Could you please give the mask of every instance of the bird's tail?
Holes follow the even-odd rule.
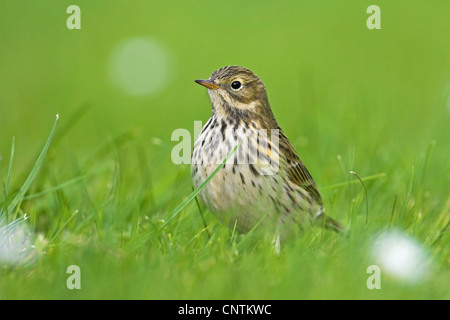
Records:
[[[346,229],[343,225],[336,220],[328,216],[323,213],[322,213],[316,217],[315,221],[315,225],[322,227],[326,229],[332,230],[338,233],[344,232]]]

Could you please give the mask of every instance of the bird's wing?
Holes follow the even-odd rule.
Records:
[[[279,139],[280,157],[284,156],[286,158],[288,178],[295,184],[299,186],[305,190],[311,197],[314,200],[319,204],[322,204],[321,196],[317,187],[312,177],[308,171],[306,167],[299,158],[295,150],[283,131],[279,128]]]

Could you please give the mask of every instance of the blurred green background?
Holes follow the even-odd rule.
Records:
[[[63,120],[85,102],[93,107],[90,113],[67,137],[67,145],[78,152],[87,152],[103,141],[106,135],[133,129],[140,130],[144,138],[159,137],[168,142],[175,127],[193,129],[193,120],[206,120],[211,110],[206,93],[194,83],[193,79],[206,78],[216,69],[225,65],[234,64],[245,66],[257,73],[265,82],[274,112],[283,128],[295,142],[295,136],[305,136],[314,147],[303,153],[315,161],[327,161],[324,153],[319,157],[311,153],[325,144],[328,155],[337,153],[351,144],[372,150],[369,158],[391,143],[401,145],[405,157],[424,150],[431,139],[439,140],[448,136],[449,63],[450,47],[447,37],[449,29],[447,1],[382,1],[378,3],[382,11],[382,30],[369,30],[366,26],[368,1],[305,1],[263,4],[257,1],[220,3],[212,1],[125,1],[104,2],[76,1],[81,9],[81,30],[69,30],[66,26],[68,1],[1,1],[1,101],[1,154],[8,154],[11,136],[17,136],[19,161],[27,156],[29,147],[43,140],[54,115],[59,112]],[[128,95],[114,85],[109,73],[113,50],[122,42],[135,37],[151,38],[167,53],[170,75],[163,89],[151,95],[135,97]],[[343,130],[355,124],[365,129],[358,132]],[[345,135],[337,130],[353,133]],[[147,77],[160,77],[158,73]]]
[[[185,128],[193,133],[193,120],[202,120],[204,124],[210,115],[210,105],[205,89],[194,83],[194,79],[208,78],[215,69],[231,64],[244,66],[258,74],[265,84],[274,114],[321,188],[349,180],[348,171],[353,169],[362,177],[386,172],[386,179],[370,188],[369,199],[375,220],[384,225],[383,215],[391,212],[394,199],[407,202],[412,166],[419,176],[429,148],[436,142],[419,197],[430,199],[426,206],[417,210],[426,216],[428,208],[434,215],[428,220],[445,226],[449,208],[450,86],[450,1],[436,1],[234,1],[49,1],[0,0],[0,171],[3,181],[7,170],[12,136],[17,140],[11,186],[19,187],[45,140],[56,114],[60,115],[60,139],[56,133],[47,167],[31,190],[39,191],[75,177],[74,162],[91,161],[91,165],[79,170],[90,173],[122,157],[120,147],[112,146],[112,153],[100,154],[97,150],[124,134],[133,145],[124,166],[131,172],[143,162],[152,179],[155,200],[169,198],[155,211],[151,203],[139,213],[129,213],[141,217],[156,212],[166,212],[190,193],[189,166],[176,166],[170,161],[171,133],[178,128]],[[32,227],[47,238],[61,205],[58,200],[40,199],[40,204],[25,202],[27,212],[32,215]],[[381,30],[370,30],[366,27],[367,7],[376,3],[381,9]],[[146,183],[123,172],[122,197],[123,202],[135,200],[133,185]],[[74,3],[81,8],[81,30],[68,30],[66,8]],[[111,182],[106,174],[105,181],[93,181],[86,187],[105,191]],[[258,298],[257,292],[247,291],[242,295],[230,289],[224,297]],[[15,291],[12,281],[5,285],[12,293],[6,297],[33,297],[33,293]],[[324,191],[325,203],[338,203],[342,193]],[[77,199],[74,206],[69,199],[64,209],[70,213],[83,206],[84,200]],[[335,204],[329,211],[346,222],[346,213]],[[327,297],[326,291],[319,291],[302,297]],[[73,225],[70,229],[74,235],[88,233]],[[259,288],[266,298],[289,297],[267,293]],[[90,199],[97,209],[96,201],[103,198],[92,193]],[[187,288],[179,297],[196,297]],[[117,275],[123,275],[126,267],[116,266]],[[137,297],[171,297],[168,291],[164,294]],[[448,268],[448,260],[441,257],[441,267]],[[428,236],[424,230],[419,238],[425,240]],[[218,288],[212,297],[222,297]],[[194,225],[191,230],[199,230],[202,226]]]

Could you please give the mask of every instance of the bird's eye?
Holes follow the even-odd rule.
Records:
[[[242,85],[240,81],[233,81],[231,84],[231,88],[234,90],[238,90],[241,89]]]

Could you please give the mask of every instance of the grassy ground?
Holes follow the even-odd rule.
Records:
[[[357,1],[262,5],[258,2],[196,3],[139,2],[132,6],[122,0],[106,5],[78,0],[82,15],[82,30],[67,30],[65,9],[71,2],[57,1],[28,5],[23,1],[0,1],[0,23],[0,176],[1,236],[11,250],[0,253],[0,299],[142,298],[147,299],[362,299],[449,299],[449,188],[450,46],[445,37],[450,9],[447,1],[418,1],[378,1],[382,14],[382,30],[367,30],[365,9],[373,3]],[[319,185],[327,212],[350,228],[347,237],[313,228],[286,244],[279,256],[272,254],[271,237],[259,229],[247,236],[234,234],[220,223],[200,204],[190,200],[181,211],[175,210],[191,193],[190,166],[171,163],[172,131],[181,127],[193,132],[194,120],[206,121],[211,110],[206,92],[192,80],[206,77],[217,68],[229,64],[240,64],[253,70],[265,81],[274,114]],[[167,52],[167,82],[161,92],[135,97],[115,86],[108,73],[112,53],[117,43],[135,36],[150,36]],[[381,290],[369,290],[366,285],[368,266],[380,263],[372,253],[376,237],[393,230],[413,239],[428,262],[426,270],[416,281],[404,280],[381,267]],[[81,271],[81,290],[68,290],[66,268],[77,264]],[[57,114],[61,115],[50,138],[48,153],[39,159]],[[13,163],[10,168],[12,137],[14,141]],[[365,180],[363,186],[350,170]],[[206,230],[200,212],[204,214]]]

